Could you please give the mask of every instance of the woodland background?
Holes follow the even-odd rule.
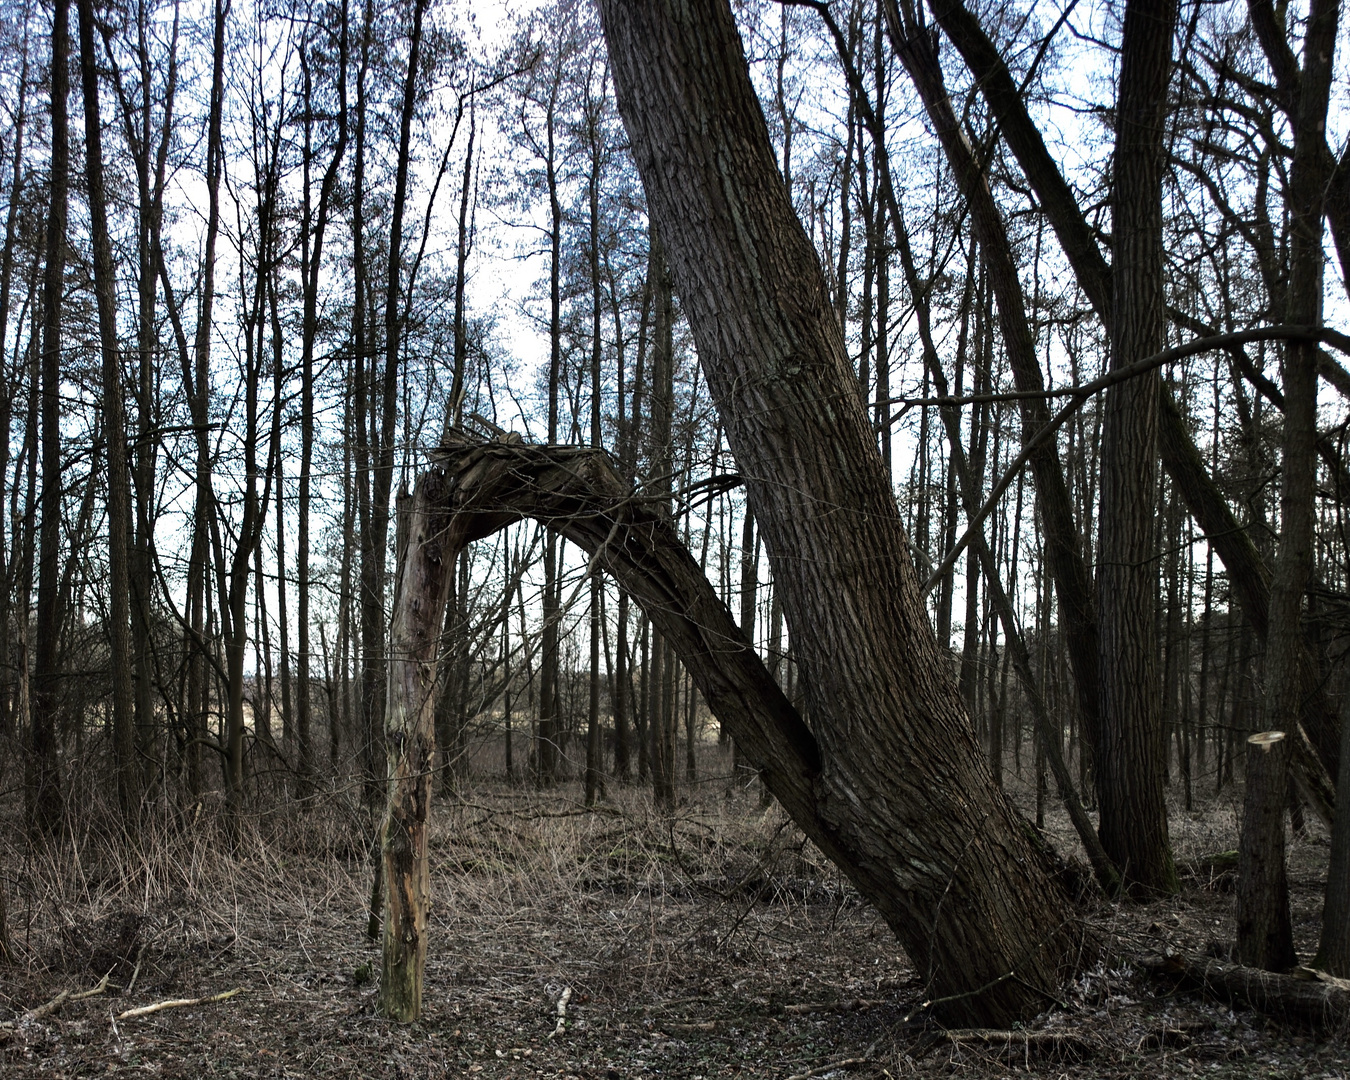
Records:
[[[193,843],[271,851],[291,820],[306,860],[335,858],[366,886],[383,803],[385,678],[400,498],[451,432],[605,448],[618,474],[660,506],[794,705],[806,703],[778,592],[629,155],[597,15],[585,2],[488,12],[447,3],[80,3],[72,9],[15,2],[0,14],[0,175],[6,226],[0,264],[0,811],[14,825],[4,847],[0,953],[31,970],[43,953],[14,928],[40,926],[70,851],[118,863],[128,850]],[[1091,294],[960,53],[933,30],[939,92],[896,53],[880,8],[857,3],[737,4],[735,13],[787,192],[816,251],[904,524],[916,573],[992,775],[1067,857],[1078,857],[1048,758],[1059,757],[1089,811],[1102,790],[1034,474],[1011,464],[1023,447],[1024,420],[998,275],[932,102],[949,100],[951,118],[1001,217],[1033,352],[1052,396],[1106,375],[1112,348]],[[770,820],[769,800],[641,609],[565,540],[527,521],[465,551],[456,563],[436,692],[437,791],[465,829],[599,805],[630,815],[700,813],[724,799],[728,835]],[[1312,282],[1299,259],[1296,92],[1308,13],[1256,1],[1181,5],[1166,93],[1162,215],[1167,346],[1281,324],[1336,327],[1348,299],[1341,235],[1344,53],[1328,66],[1326,217]],[[1146,612],[1157,764],[1174,820],[1234,811],[1271,706],[1265,630],[1241,604],[1252,577],[1233,573],[1173,472],[1163,470],[1135,514],[1148,536]],[[1095,243],[1110,251],[1122,6],[970,4],[1064,175]],[[1280,564],[1287,355],[1314,350],[1259,333],[1165,363],[1160,373],[1206,474],[1262,567]],[[1313,395],[1309,575],[1293,618],[1330,716],[1339,712],[1347,621],[1346,446],[1350,376],[1327,348]],[[1085,565],[1100,566],[1104,407],[1088,396],[1053,439]],[[1235,822],[1193,850],[1179,839],[1183,873],[1127,868],[1153,898],[1227,869]],[[1273,784],[1283,879],[1286,811],[1295,837],[1327,843],[1315,792],[1278,772]],[[988,560],[952,553],[978,506],[1012,479],[980,525]],[[152,905],[144,905],[112,960],[139,967]],[[1336,725],[1310,739],[1333,788]],[[807,844],[793,882],[829,874]],[[99,917],[133,908],[125,876]],[[933,18],[905,3],[895,15],[926,35]],[[708,851],[735,862],[735,843],[717,830]],[[798,901],[844,905],[841,880],[825,895]]]

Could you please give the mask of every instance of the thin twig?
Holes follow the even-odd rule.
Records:
[[[142,963],[143,956],[147,946],[148,942],[143,941],[140,946],[137,953],[131,978],[124,992],[125,994],[130,995],[133,990],[138,978]]]

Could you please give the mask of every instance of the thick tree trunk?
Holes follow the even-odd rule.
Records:
[[[1309,1024],[1329,1032],[1341,1031],[1350,1015],[1350,990],[1342,980],[1322,980],[1302,968],[1298,975],[1277,974],[1245,966],[1227,963],[1195,954],[1179,954],[1147,962],[1143,965],[1156,975],[1177,977],[1222,1000],[1246,1007],[1285,1023]]]
[[[1280,971],[1290,968],[1298,960],[1294,950],[1285,859],[1285,812],[1289,755],[1287,739],[1268,746],[1247,746],[1245,801],[1239,845],[1239,880],[1237,892],[1237,952],[1240,962],[1251,967]]]
[[[1165,754],[1155,670],[1154,537],[1159,379],[1151,376],[1125,382],[1107,391],[1103,407],[1098,586],[1100,629],[1100,728],[1096,760],[1101,839],[1105,848],[1132,888],[1144,894],[1176,892],[1177,881],[1169,844],[1163,789]],[[1163,349],[1165,327],[1161,200],[1164,111],[1171,66],[1172,34],[1177,12],[1175,0],[1131,0],[1124,21],[1113,184],[1113,249],[1115,256],[1111,364],[1116,369]]]
[[[772,562],[823,764],[815,789],[822,817],[846,848],[859,853],[857,873],[876,876],[865,891],[895,929],[950,1018],[1000,1023],[1037,1010],[1073,961],[1068,905],[1046,877],[1009,805],[995,789],[924,611],[885,470],[860,401],[817,258],[783,191],[729,7],[711,0],[628,5],[612,0],[600,5],[621,112],[701,358]]]

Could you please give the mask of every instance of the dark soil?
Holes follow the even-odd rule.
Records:
[[[1186,878],[1182,896],[1143,906],[1086,901],[1087,917],[1110,942],[1109,952],[1038,1019],[1013,1033],[946,1032],[926,1014],[923,981],[900,952],[891,933],[777,810],[718,779],[701,783],[672,820],[655,817],[643,792],[620,790],[595,813],[583,810],[570,786],[548,794],[486,784],[439,800],[433,847],[435,907],[422,1021],[407,1027],[373,1015],[379,948],[366,940],[369,819],[341,792],[312,809],[260,817],[232,845],[216,827],[210,806],[144,837],[138,854],[87,839],[35,856],[10,827],[4,856],[17,965],[0,969],[0,1076],[62,1077],[127,1074],[167,1077],[557,1077],[600,1078],[997,1076],[1096,1077],[1350,1077],[1345,1033],[1288,1028],[1146,976],[1139,961],[1168,949],[1223,952],[1232,938],[1232,871],[1222,853],[1233,850],[1240,793],[1228,792],[1193,813],[1172,809],[1173,836]],[[1326,835],[1315,822],[1290,848],[1296,934],[1305,960],[1315,947],[1327,855]],[[206,997],[237,989],[227,1000],[117,1020],[127,1010],[171,999]],[[62,993],[92,990],[106,974],[107,989],[30,1020],[26,1014]],[[1058,815],[1050,815],[1047,834],[1066,857],[1076,848]]]

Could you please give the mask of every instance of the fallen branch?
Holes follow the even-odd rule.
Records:
[[[147,943],[143,941],[140,945],[137,953],[131,978],[124,992],[128,997],[133,990],[137,981],[141,968],[143,956],[146,949]]]
[[[29,1022],[39,1020],[55,1012],[71,995],[71,991],[67,989],[58,994],[48,1002],[29,1011],[22,1017],[23,1021]]]
[[[80,993],[71,995],[70,1001],[82,1000],[102,994],[107,988],[109,984],[109,974],[105,974],[97,985],[91,989]]]
[[[141,1017],[169,1009],[212,1004],[227,1000],[241,993],[243,988],[237,988],[212,996],[190,999],[172,999],[145,1006],[127,1010],[117,1015],[116,1019],[123,1020]]]
[[[719,1021],[711,1020],[707,1021],[665,1024],[661,1026],[670,1031],[680,1033],[706,1033],[719,1031]]]
[[[100,981],[91,989],[77,993],[73,993],[68,989],[61,992],[48,1002],[29,1011],[21,1017],[22,1022],[30,1022],[41,1019],[53,1013],[68,1001],[78,1001],[102,994],[107,988],[109,984],[109,974],[104,975]]]
[[[565,1033],[566,1027],[566,1010],[572,995],[571,987],[564,987],[556,1006],[557,1019],[555,1028],[547,1038],[552,1039]]]
[[[884,1003],[876,1000],[858,998],[840,1001],[813,1003],[794,1003],[783,1006],[783,1011],[788,1014],[833,1013],[845,1013],[868,1010]]]
[[[1350,1021],[1350,982],[1303,969],[1308,974],[1281,974],[1224,962],[1195,954],[1177,954],[1146,959],[1143,968],[1160,977],[1172,976],[1183,983],[1199,988],[1227,1002],[1244,1006],[1277,1019],[1298,1021],[1321,1027],[1336,1027]]]

